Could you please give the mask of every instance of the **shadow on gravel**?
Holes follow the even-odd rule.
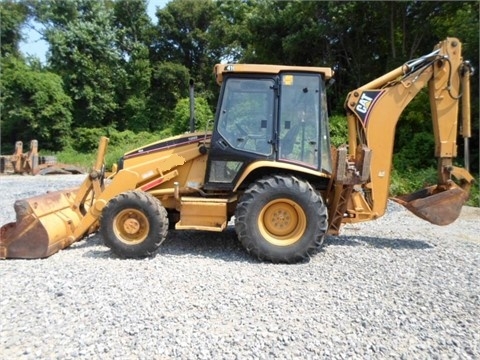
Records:
[[[68,247],[62,251],[75,248],[76,249],[86,248],[94,246],[102,246],[103,242],[100,236],[99,237],[96,233],[87,237],[83,238],[80,240],[74,243],[69,247]]]
[[[225,231],[220,233],[204,231],[180,231],[170,230],[166,239],[160,247],[158,253],[154,256],[179,256],[206,257],[225,261],[236,262],[261,263],[258,259],[248,254],[239,242],[233,227],[229,227]],[[110,251],[103,243],[99,235],[95,235],[75,244],[71,248],[79,249],[97,246],[101,246],[101,249],[93,248],[82,256],[90,258],[107,258],[118,259],[119,257]]]
[[[392,249],[422,250],[427,249],[433,248],[433,246],[428,243],[421,240],[399,239],[391,239],[381,238],[362,236],[328,236],[325,240],[325,246],[333,245],[346,246],[366,246],[381,249],[387,248]]]
[[[166,255],[204,257],[233,262],[261,263],[258,259],[248,254],[239,241],[234,228],[231,226],[224,231],[219,233],[206,231],[169,231],[167,238],[160,248],[158,256]]]
[[[232,225],[226,231],[219,233],[204,231],[177,231],[173,230],[169,231],[167,238],[161,246],[158,252],[154,257],[169,256],[178,256],[201,257],[216,259],[229,262],[239,262],[255,264],[264,263],[253,256],[248,254],[239,241]],[[420,240],[398,239],[391,239],[361,236],[327,236],[322,247],[311,256],[318,256],[325,251],[328,246],[349,246],[353,247],[360,246],[382,249],[392,249],[423,250],[433,248],[429,243]],[[89,249],[83,255],[84,257],[102,259],[119,259],[119,257],[110,251],[104,244],[100,236],[96,234],[74,244],[70,247],[63,250],[66,251],[77,249]],[[307,264],[311,259],[307,259],[297,265]]]

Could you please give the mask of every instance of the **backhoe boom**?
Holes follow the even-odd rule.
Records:
[[[458,123],[459,100],[463,99],[462,107],[464,116],[463,133],[465,137],[470,136],[470,124],[468,115],[470,108],[469,97],[461,93],[469,88],[469,66],[462,60],[460,40],[453,38],[448,38],[436,46],[433,52],[411,61],[349,93],[345,103],[347,113],[349,132],[349,160],[355,160],[357,145],[367,146],[372,152],[370,167],[370,180],[366,182],[358,182],[346,206],[346,216],[342,222],[355,222],[368,220],[380,217],[385,213],[388,198],[393,156],[393,149],[396,125],[402,112],[409,103],[424,87],[428,86],[435,143],[434,155],[438,160],[438,181],[436,185],[407,196],[394,199],[422,218],[435,224],[444,225],[452,222],[458,217],[461,207],[468,198],[469,190],[473,178],[467,171],[453,166],[453,159],[457,156],[456,144]],[[454,177],[459,181],[459,186],[453,182]]]

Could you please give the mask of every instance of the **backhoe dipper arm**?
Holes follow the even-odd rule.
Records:
[[[346,211],[348,215],[343,222],[354,222],[367,220],[379,217],[385,213],[389,192],[395,131],[398,119],[408,103],[428,84],[435,142],[435,155],[438,159],[438,184],[410,195],[400,197],[396,200],[420,217],[433,223],[443,225],[453,222],[458,216],[462,206],[467,199],[473,178],[465,169],[453,167],[453,159],[457,154],[456,144],[458,121],[459,100],[463,98],[463,133],[465,137],[470,136],[469,106],[469,97],[461,93],[469,90],[470,66],[461,58],[461,42],[454,38],[447,38],[436,46],[433,52],[407,63],[348,94],[345,104],[349,131],[349,159],[354,161],[358,150],[358,145],[371,149],[370,172],[370,180],[354,188]],[[461,188],[452,182],[452,176],[461,181]]]

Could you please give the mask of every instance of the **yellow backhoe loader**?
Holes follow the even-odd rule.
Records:
[[[327,112],[326,87],[333,75],[332,69],[325,67],[310,67],[240,64],[217,64],[214,69],[217,83],[221,86],[213,131],[190,133],[161,140],[126,153],[114,168],[114,174],[105,179],[104,159],[109,139],[101,138],[96,163],[81,187],[15,201],[16,221],[1,227],[0,258],[36,258],[47,257],[91,233],[99,231],[106,245],[120,257],[145,257],[154,254],[166,237],[168,229],[223,231],[234,216],[237,236],[248,252],[262,260],[291,263],[301,261],[315,252],[327,234],[338,234],[342,224],[375,220],[385,213],[388,198],[395,128],[401,112],[423,87],[428,85],[438,162],[438,184],[395,200],[420,217],[434,224],[443,225],[454,222],[468,197],[473,178],[467,170],[452,165],[456,156],[457,122],[461,100],[463,120],[462,133],[467,141],[470,134],[469,103],[469,79],[473,69],[461,56],[461,42],[454,38],[448,38],[435,46],[433,52],[414,60],[349,93],[345,103],[348,126],[348,145],[331,150]]]

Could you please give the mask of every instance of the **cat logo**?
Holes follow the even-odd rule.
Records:
[[[384,90],[367,90],[362,92],[360,98],[355,106],[354,111],[361,121],[365,124],[368,122],[368,118],[371,112],[374,108],[376,101],[384,94]]]
[[[362,95],[356,107],[356,111],[360,112],[358,113],[366,114],[372,102],[373,98],[372,98],[365,94],[367,93],[362,93]]]

